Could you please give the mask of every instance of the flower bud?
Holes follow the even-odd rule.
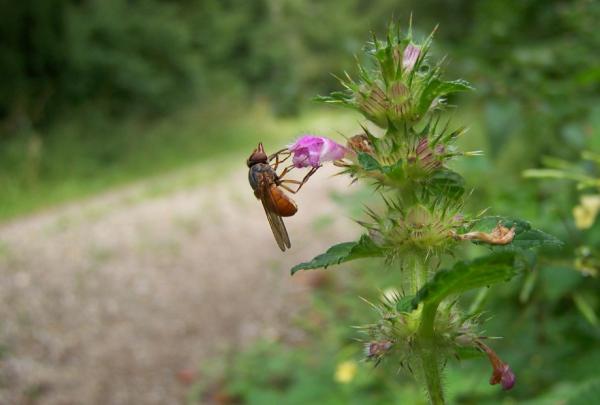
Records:
[[[359,93],[357,99],[358,106],[365,116],[376,124],[383,128],[387,127],[387,109],[389,104],[385,93],[378,86],[374,85]]]
[[[393,342],[388,340],[379,341],[367,342],[365,345],[365,354],[368,359],[380,358],[388,351],[390,350],[393,345]]]
[[[409,44],[405,49],[403,54],[402,65],[403,69],[408,72],[412,71],[417,61],[420,54],[420,48],[411,44]]]
[[[391,100],[390,111],[392,119],[396,120],[400,120],[407,119],[410,113],[410,95],[408,87],[404,83],[400,82],[394,82],[389,89],[390,100]]]
[[[444,145],[437,145],[433,149],[429,146],[429,142],[427,138],[423,136],[418,142],[414,150],[414,153],[409,157],[408,162],[417,164],[428,173],[432,172],[437,169],[441,168],[442,164],[442,161],[445,150]]]

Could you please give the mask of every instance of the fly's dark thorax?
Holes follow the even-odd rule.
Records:
[[[248,180],[253,190],[257,189],[262,178],[263,179],[271,179],[272,183],[276,183],[277,177],[274,171],[270,165],[265,163],[259,163],[252,165],[249,169]]]

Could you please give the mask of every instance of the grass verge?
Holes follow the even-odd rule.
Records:
[[[275,118],[266,105],[258,104],[249,109],[214,106],[210,108],[194,106],[160,119],[133,117],[116,120],[96,111],[83,111],[64,121],[55,125],[43,134],[30,130],[0,141],[0,222],[75,199],[85,197],[139,180],[171,172],[200,163],[206,163],[206,179],[220,176],[223,166],[220,161],[243,163],[257,142],[262,139],[268,149],[278,148],[288,143],[300,132],[318,132],[335,136],[335,130],[343,131],[357,121],[348,113],[329,109],[316,109],[294,118]]]

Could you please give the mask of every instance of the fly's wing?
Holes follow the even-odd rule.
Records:
[[[257,194],[262,203],[264,209],[272,231],[279,248],[283,251],[291,247],[290,240],[282,218],[277,213],[277,206],[271,194],[271,187],[274,187],[273,183],[263,176],[259,181],[257,189]]]
[[[274,236],[279,248],[283,251],[291,247],[291,243],[286,229],[282,218],[265,205],[265,200],[262,200],[269,223]]]

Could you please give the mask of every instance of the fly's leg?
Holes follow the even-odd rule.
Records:
[[[293,190],[289,187],[284,184],[281,184],[278,186],[286,190],[291,193],[295,194],[297,192]]]
[[[278,167],[280,163],[279,159],[279,155],[277,154],[274,155],[275,159],[275,163],[272,166],[273,170],[277,170]],[[272,158],[269,158],[269,162],[271,159]]]
[[[271,161],[275,158],[275,162],[272,166],[273,170],[277,170],[279,164],[285,162],[291,155],[287,149],[281,149],[268,157],[268,160]],[[281,154],[285,153],[286,152],[287,152],[287,156],[281,160],[279,159]]]
[[[310,169],[310,170],[301,181],[289,179],[282,180],[281,179],[279,184],[280,186],[294,194],[298,192],[302,187],[309,179],[318,169],[320,167],[314,167]],[[285,186],[284,182],[285,183],[290,184],[296,184],[299,186],[294,190],[293,190],[289,187]],[[285,169],[284,171],[280,177],[281,177],[286,173]]]
[[[291,154],[287,148],[282,148],[284,149],[279,150],[276,152],[270,155],[268,158],[269,161],[273,160],[273,158],[275,158],[279,155],[283,154],[284,153],[288,154],[288,158]]]
[[[283,179],[284,176],[292,170],[295,166],[293,164],[284,168],[284,169],[281,174],[276,177],[279,179]],[[284,180],[280,180],[278,181],[282,181]]]

